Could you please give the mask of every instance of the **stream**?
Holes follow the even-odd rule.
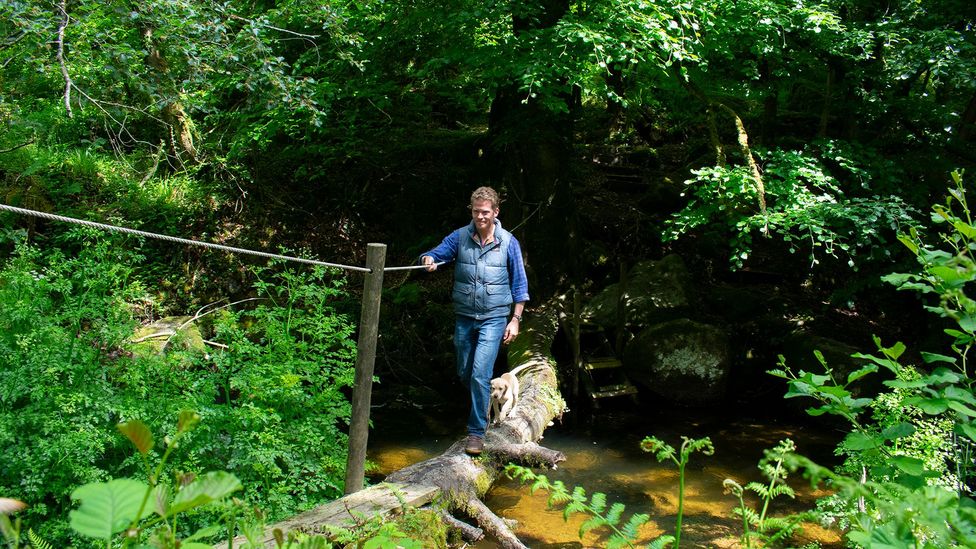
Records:
[[[645,436],[655,436],[677,448],[683,435],[695,438],[709,436],[715,447],[715,455],[692,454],[687,467],[683,524],[681,543],[683,547],[741,548],[742,520],[732,513],[739,499],[723,491],[723,480],[730,477],[742,485],[752,481],[766,482],[757,467],[764,450],[789,437],[797,444],[797,451],[825,465],[835,461],[832,451],[842,434],[778,412],[741,404],[722,409],[660,409],[623,399],[608,403],[600,411],[578,418],[569,414],[547,429],[541,445],[564,452],[568,459],[555,471],[540,471],[553,480],[562,480],[567,487],[582,486],[588,494],[604,492],[609,503],[625,503],[624,522],[634,512],[651,514],[651,520],[640,529],[639,545],[645,545],[661,534],[673,534],[677,510],[678,472],[674,462],[658,463],[653,454],[643,452],[638,445]],[[422,408],[399,399],[374,408],[374,428],[370,433],[368,458],[378,466],[369,479],[376,483],[392,471],[439,454],[464,435],[465,409],[445,404]],[[547,494],[541,490],[532,495],[528,487],[504,478],[494,485],[484,501],[497,515],[518,521],[515,531],[524,544],[534,548],[605,547],[607,532],[603,529],[593,530],[580,539],[577,532],[585,518],[578,514],[565,521],[560,510],[547,510]],[[809,509],[827,492],[811,489],[809,482],[794,474],[788,481],[798,495],[794,501],[782,496],[772,501],[769,514],[773,516]],[[806,523],[796,546],[815,541],[825,548],[843,548],[841,533]],[[746,498],[746,504],[758,510],[761,505],[756,498]],[[496,547],[490,540],[474,545],[479,548]]]

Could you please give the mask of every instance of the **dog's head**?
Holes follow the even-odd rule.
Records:
[[[497,379],[492,379],[490,383],[491,387],[491,398],[498,400],[499,399],[503,398],[504,394],[508,388],[508,384],[507,381],[501,378],[495,378]]]

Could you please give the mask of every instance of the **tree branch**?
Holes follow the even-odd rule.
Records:
[[[29,145],[34,143],[35,139],[33,138],[25,142],[7,149],[0,150],[0,154],[12,152],[18,149]]]
[[[63,98],[68,118],[72,118],[73,115],[70,103],[70,95],[73,84],[67,68],[64,56],[64,44],[65,30],[69,22],[67,10],[67,0],[60,0],[58,7],[62,18],[59,24],[57,34],[57,57],[65,83]]]

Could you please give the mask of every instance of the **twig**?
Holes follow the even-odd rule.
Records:
[[[226,14],[229,18],[256,25],[296,36],[302,38],[312,40],[320,37],[320,35],[309,35],[273,26],[269,24],[259,22],[247,19],[243,17],[233,14]]]
[[[205,310],[213,304],[206,305],[197,311],[197,312],[193,317],[176,328],[177,331],[181,330],[185,327],[202,317],[222,309],[230,307],[245,302],[257,300],[266,300],[267,298],[258,297],[256,298],[249,298],[234,302],[203,312]]]
[[[57,35],[57,57],[65,83],[63,98],[68,118],[72,118],[73,115],[70,103],[70,92],[73,85],[71,78],[68,72],[64,57],[64,44],[65,30],[69,22],[69,18],[67,12],[67,0],[60,0],[58,7],[62,16],[61,22],[59,23]]]
[[[29,145],[35,142],[35,138],[32,138],[28,141],[23,143],[7,149],[0,150],[0,154],[12,152],[18,149]]]
[[[146,340],[165,336],[170,337],[175,334],[175,330],[168,330],[170,331],[159,332],[140,337],[136,339],[130,340],[130,343],[134,344],[142,342]]]

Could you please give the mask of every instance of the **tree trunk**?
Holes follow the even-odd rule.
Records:
[[[505,464],[514,461],[533,466],[554,467],[566,458],[563,454],[537,445],[546,427],[563,414],[566,405],[559,393],[555,369],[549,350],[557,330],[557,309],[565,299],[558,297],[536,311],[527,321],[525,329],[507,351],[510,367],[530,365],[520,377],[520,390],[518,401],[511,414],[500,424],[489,426],[484,455],[474,459],[464,453],[464,440],[458,441],[441,455],[407,467],[389,475],[385,481],[402,484],[434,486],[439,487],[450,512],[461,512],[476,520],[479,527],[497,540],[500,548],[525,548],[505,522],[484,506],[481,499],[499,477]]]
[[[569,179],[569,166],[573,156],[573,125],[570,113],[575,112],[574,94],[571,90],[556,98],[566,103],[566,109],[556,113],[515,83],[499,88],[492,103],[489,115],[489,148],[484,160],[494,179],[501,180],[507,203],[502,206],[502,215],[509,229],[517,228],[515,234],[523,244],[523,254],[533,294],[552,295],[561,281],[550,273],[566,274],[575,281],[577,268],[575,209]],[[526,31],[548,28],[556,24],[569,10],[568,0],[545,0],[533,9],[524,8],[518,17],[513,14],[513,32],[517,37]]]
[[[192,120],[185,110],[179,98],[179,89],[170,76],[168,63],[154,34],[154,28],[149,22],[149,15],[145,13],[146,17],[141,17],[140,32],[147,51],[146,63],[150,69],[149,77],[155,88],[153,95],[159,96],[158,101],[162,104],[160,115],[166,126],[166,137],[171,154],[180,165],[186,160],[194,162],[198,156],[194,141]],[[145,7],[137,4],[136,9],[143,12],[148,11]]]
[[[684,88],[697,98],[704,102],[708,109],[719,108],[727,112],[734,120],[737,132],[737,139],[742,156],[748,167],[756,188],[758,197],[758,204],[761,212],[765,213],[766,207],[764,183],[760,171],[753,155],[749,143],[749,137],[743,121],[736,111],[724,103],[711,99],[699,88],[682,74],[680,66],[674,64],[673,73]]]

